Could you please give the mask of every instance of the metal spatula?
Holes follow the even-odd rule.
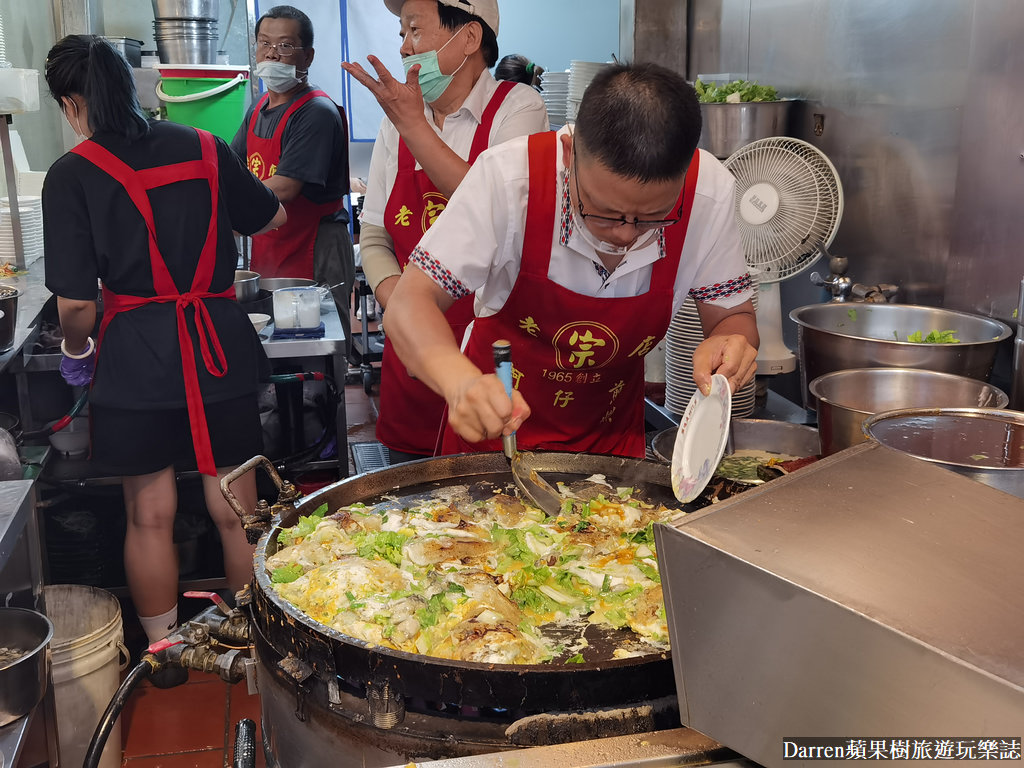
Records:
[[[535,457],[531,453],[518,451],[516,444],[516,437],[515,433],[502,437],[504,453],[509,460],[514,481],[524,497],[550,516],[556,516],[561,512],[562,498],[555,488],[542,478],[535,468]],[[508,340],[498,340],[493,343],[492,347],[496,373],[510,398],[512,393],[512,377],[511,344]]]

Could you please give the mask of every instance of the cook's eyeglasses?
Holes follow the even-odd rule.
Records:
[[[673,218],[658,220],[643,220],[636,218],[629,220],[625,216],[615,217],[608,217],[585,212],[578,182],[578,170],[575,151],[573,149],[573,174],[577,199],[577,205],[580,218],[584,221],[589,219],[596,227],[612,229],[625,225],[632,225],[639,233],[648,232],[678,223],[682,217],[682,208],[683,202],[680,198],[679,208]]]
[[[271,49],[275,50],[280,57],[287,57],[291,55],[297,50],[302,50],[305,46],[298,46],[285,42],[275,44],[268,41],[261,40],[256,42],[256,51],[263,53],[267,53]]]

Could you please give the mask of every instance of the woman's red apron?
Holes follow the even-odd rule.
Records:
[[[386,337],[384,346],[381,371],[381,406],[375,434],[381,443],[396,451],[431,456],[437,447],[443,421],[445,401],[419,380],[411,378]],[[401,138],[398,149],[398,170],[395,183],[385,209],[385,228],[392,238],[399,266],[404,270],[411,254],[421,237],[445,208],[448,200],[437,189],[423,170],[416,170],[416,160]],[[487,146],[495,115],[514,83],[503,80],[491,98],[481,117],[481,122],[475,133],[467,161],[471,165]],[[446,314],[457,343],[461,343],[466,329],[473,318],[473,296],[467,296],[455,302]]]
[[[186,400],[198,468],[204,474],[217,476],[198,376],[192,337],[188,328],[186,308],[191,305],[201,352],[207,371],[215,377],[222,377],[227,372],[227,360],[205,304],[206,299],[219,298],[234,300],[233,286],[221,293],[211,293],[210,288],[216,261],[219,183],[217,149],[213,134],[197,129],[202,151],[201,159],[136,171],[94,141],[83,141],[71,151],[90,161],[123,186],[145,222],[149,235],[149,253],[155,296],[139,296],[115,293],[103,284],[104,313],[97,341],[98,356],[107,327],[116,315],[152,303],[174,303],[184,379]],[[151,189],[193,179],[206,180],[210,190],[212,211],[205,240],[190,288],[185,294],[178,291],[157,244],[154,216],[147,192]]]
[[[475,321],[465,353],[483,371],[493,370],[492,342],[503,337],[512,341],[513,381],[533,411],[516,435],[519,448],[643,457],[645,453],[644,424],[644,357],[664,335],[671,320],[675,279],[690,216],[699,169],[699,153],[694,154],[682,191],[682,219],[665,230],[665,256],[654,263],[648,292],[635,297],[599,298],[580,295],[548,279],[548,274],[557,210],[557,134],[549,133],[529,137],[529,193],[521,270],[507,302],[498,313]],[[500,440],[468,444],[446,424],[442,453],[501,450]]]
[[[250,268],[264,277],[289,277],[312,278],[314,271],[314,246],[320,222],[323,217],[337,212],[342,206],[342,199],[317,204],[300,194],[284,205],[287,215],[287,222],[275,230],[253,237]],[[264,139],[256,136],[254,129],[259,112],[269,99],[269,94],[264,94],[251,114],[246,140],[247,160],[249,170],[262,181],[266,181],[276,173],[282,151],[281,141],[286,124],[293,114],[310,100],[318,96],[331,99],[325,92],[313,89],[295,100],[282,115],[272,137]]]

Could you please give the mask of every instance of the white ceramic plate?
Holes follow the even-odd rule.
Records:
[[[712,376],[711,391],[706,397],[699,390],[694,392],[681,419],[672,455],[671,476],[673,492],[679,501],[685,503],[690,502],[702,492],[711,478],[724,453],[728,437],[731,413],[731,394],[728,380],[719,373]]]

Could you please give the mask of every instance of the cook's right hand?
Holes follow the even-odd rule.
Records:
[[[475,443],[490,439],[495,439],[515,432],[530,415],[531,411],[524,398],[517,390],[513,390],[511,400],[506,393],[504,386],[495,374],[487,374],[467,379],[448,402],[449,421],[454,431],[469,442]]]

